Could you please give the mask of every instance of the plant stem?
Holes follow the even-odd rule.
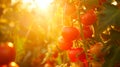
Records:
[[[80,30],[81,34],[80,35],[83,41],[85,54],[86,54],[86,58],[88,61],[89,64],[89,61],[87,51],[87,44],[85,39],[83,30],[82,23],[80,23],[80,10],[81,4],[79,4],[78,9],[78,18]],[[89,66],[90,65],[88,65],[88,66]]]

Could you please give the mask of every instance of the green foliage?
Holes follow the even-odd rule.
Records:
[[[117,45],[119,45],[118,41],[120,40],[120,34],[119,30],[118,32],[119,28],[116,30],[116,26],[118,27],[120,27],[120,19],[119,21],[120,13],[120,9],[116,6],[109,3],[113,2],[109,0],[107,4],[106,2],[101,8],[102,10],[99,11],[98,16],[98,22],[94,25],[95,29],[95,34],[98,36],[96,36],[97,38],[96,39],[100,41],[102,41],[99,35],[104,33],[102,32],[104,31],[108,31],[107,33],[107,35],[106,37],[103,37],[103,39],[106,39],[107,36],[107,39],[108,40],[106,44],[104,45],[108,47],[104,47],[103,52],[106,52],[107,54],[105,57],[105,64],[104,62],[103,67],[113,67],[117,64],[119,64],[120,60],[120,46]],[[111,28],[111,26],[114,26],[115,28]],[[106,30],[109,28],[111,30]],[[110,33],[109,35],[108,32]]]
[[[99,34],[103,32],[108,26],[113,25],[119,25],[120,20],[118,19],[120,16],[120,9],[119,9],[115,6],[110,4],[106,4],[105,3],[104,8],[100,14],[99,15],[99,19],[98,23],[99,21],[98,29],[96,30]]]
[[[116,46],[114,45],[116,44],[112,44],[111,49],[110,47],[110,52],[105,58],[106,61],[105,62],[103,65],[103,67],[113,67],[118,63],[120,62],[120,47]]]
[[[120,32],[113,30],[109,31],[111,32],[110,37],[110,39],[115,40],[120,40]]]
[[[21,62],[21,61],[23,58],[25,54],[25,49],[23,48],[25,41],[25,39],[23,38],[18,37],[20,36],[16,36],[14,43],[16,48],[16,60],[14,60],[18,63]]]

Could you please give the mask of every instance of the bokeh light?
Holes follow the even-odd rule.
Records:
[[[13,43],[12,42],[8,42],[8,46],[10,47],[14,47]]]

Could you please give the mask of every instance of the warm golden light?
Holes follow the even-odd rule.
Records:
[[[49,5],[54,1],[52,0],[21,0],[21,2],[25,5],[25,3],[27,7],[28,5],[30,8],[34,6],[32,5],[37,6],[35,7],[42,9],[40,10],[44,10],[47,9]],[[23,8],[24,7],[26,6],[23,6]]]
[[[19,0],[11,0],[11,5],[12,5],[16,4]]]
[[[19,67],[15,62],[11,62],[9,67]]]
[[[15,62],[11,62],[12,67],[13,66],[16,66],[16,63]]]
[[[22,4],[23,2],[24,4],[34,2],[31,0],[22,0]]]
[[[9,42],[8,43],[9,48],[10,47],[14,47],[13,43]]]
[[[45,9],[54,1],[52,0],[35,0],[35,2],[38,8],[39,7],[41,9]]]
[[[117,1],[113,1],[111,4],[116,6],[118,4]]]

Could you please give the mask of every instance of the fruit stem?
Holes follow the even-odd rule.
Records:
[[[88,67],[89,65],[89,61],[87,51],[87,45],[84,35],[83,30],[82,23],[80,23],[80,12],[81,4],[79,4],[78,9],[78,16],[79,26],[81,33],[80,35],[82,38],[84,46],[83,44],[84,48],[84,49],[86,56],[87,61],[88,59]]]

